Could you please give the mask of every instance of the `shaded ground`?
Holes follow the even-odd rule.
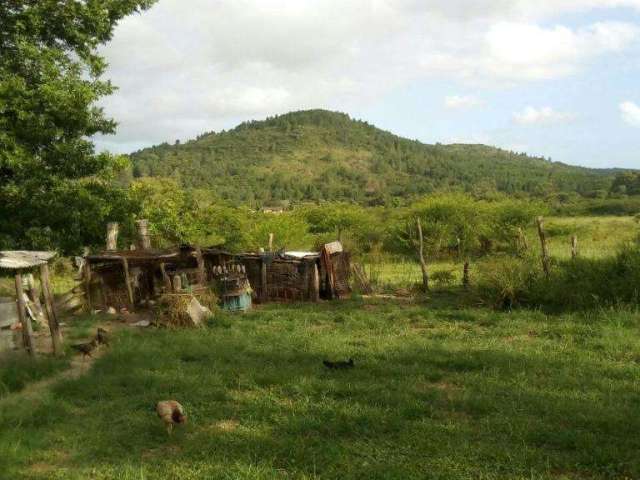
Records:
[[[571,316],[551,317],[535,312],[499,313],[434,304],[429,306],[375,299],[316,305],[273,306],[244,316],[220,316],[206,329],[182,331],[162,330],[122,331],[109,351],[96,361],[87,375],[63,379],[33,395],[0,403],[0,472],[10,479],[173,479],[220,478],[513,479],[636,478],[640,476],[640,388],[637,381],[640,370],[639,314],[635,313],[602,313],[588,317]],[[156,401],[173,397],[185,405],[190,422],[169,438],[152,410]],[[326,371],[321,360],[353,357],[357,367],[348,371]]]

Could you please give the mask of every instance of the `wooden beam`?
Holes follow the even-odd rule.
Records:
[[[125,282],[127,289],[128,296],[130,307],[130,309],[132,312],[135,306],[135,302],[131,282],[128,262],[126,258],[122,258],[122,262]]]
[[[93,309],[92,303],[91,292],[91,281],[92,277],[91,266],[90,262],[85,257],[85,261],[83,270],[85,289],[87,302],[87,306],[90,314]]]
[[[195,254],[197,262],[197,266],[198,270],[197,275],[197,280],[200,285],[205,286],[206,284],[206,279],[205,262],[203,257],[201,248],[197,247],[195,250]]]
[[[62,341],[62,337],[56,313],[54,309],[51,291],[48,265],[46,263],[40,266],[40,277],[47,316],[52,339],[53,350],[55,355],[59,356],[63,355]]]
[[[162,274],[165,291],[165,293],[170,293],[174,290],[173,289],[170,277],[169,276],[166,271],[166,265],[164,262],[160,264],[161,275]]]
[[[111,222],[107,224],[106,247],[106,251],[117,251],[117,242],[119,230],[119,224],[116,222]]]
[[[267,272],[267,267],[264,257],[261,260],[261,301],[265,303],[268,299],[268,295]]]
[[[319,275],[318,266],[315,260],[311,268],[310,281],[310,300],[313,302],[318,302],[320,298],[320,279]]]
[[[22,327],[23,343],[30,356],[35,357],[35,351],[31,321],[26,312],[26,306],[24,298],[24,294],[22,280],[22,273],[19,269],[15,275],[15,285],[17,298],[18,314]]]

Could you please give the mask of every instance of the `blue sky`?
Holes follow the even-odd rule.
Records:
[[[123,21],[104,53],[111,65],[107,74],[121,89],[103,105],[120,123],[117,136],[98,139],[98,146],[123,153],[164,141],[185,140],[203,132],[232,127],[239,122],[299,109],[325,108],[343,111],[400,135],[430,143],[483,143],[585,166],[640,168],[640,0],[461,0],[457,2],[434,0],[269,0],[190,0],[188,10],[177,0],[162,0],[150,11]]]

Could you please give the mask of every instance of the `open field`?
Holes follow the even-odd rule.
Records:
[[[614,255],[624,244],[634,240],[640,236],[640,225],[634,217],[611,216],[602,216],[598,217],[550,217],[545,220],[545,227],[548,239],[549,250],[552,257],[558,259],[567,259],[571,257],[571,235],[578,235],[579,255],[588,258],[601,258]],[[365,268],[373,283],[382,289],[407,288],[421,281],[420,265],[411,259],[395,258],[384,258],[380,260],[365,259]],[[443,271],[452,273],[457,284],[461,282],[462,277],[463,261],[455,258],[442,258],[433,260],[427,259],[431,273]],[[529,248],[540,254],[540,245],[537,231],[533,226],[526,231]],[[484,259],[480,258],[471,260],[471,272],[472,278]],[[434,281],[434,287],[446,286]]]
[[[485,310],[458,309],[451,299],[437,296],[425,304],[355,300],[315,305],[273,305],[244,316],[218,315],[206,329],[123,331],[85,377],[60,382],[36,397],[13,394],[0,401],[0,477],[10,479],[175,479],[218,478],[515,479],[639,478],[640,418],[639,313],[625,312],[553,317],[536,312],[497,313]],[[189,423],[168,438],[153,410],[155,401],[175,397],[188,409]],[[354,357],[356,368],[345,371],[325,371],[321,360]]]

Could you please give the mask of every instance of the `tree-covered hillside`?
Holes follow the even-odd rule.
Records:
[[[482,145],[429,145],[399,137],[362,121],[353,120],[346,114],[318,110],[291,113],[261,121],[247,122],[230,131],[206,134],[184,144],[162,144],[132,154],[133,177],[151,176],[174,177],[186,187],[209,188],[223,198],[236,202],[255,205],[280,201],[354,200],[367,205],[386,204],[439,190],[462,190],[484,196],[500,192],[519,195],[546,196],[555,193],[576,192],[584,196],[592,196],[609,191],[615,172],[610,170],[596,170],[570,166]]]

